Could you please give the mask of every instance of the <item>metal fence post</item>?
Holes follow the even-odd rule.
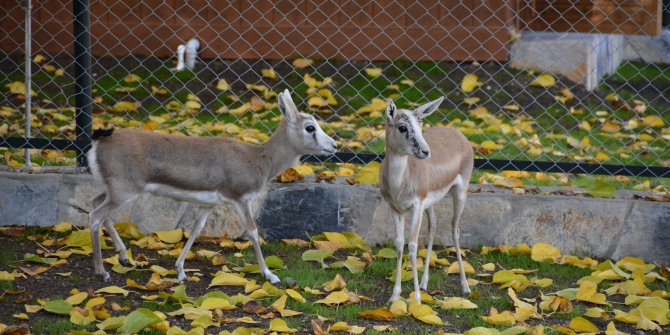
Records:
[[[32,0],[25,0],[25,131],[24,138],[31,138],[32,105],[31,94],[31,87],[32,53],[31,37],[32,33],[31,31],[32,11]],[[26,147],[25,150],[25,165],[30,168],[31,165],[31,159],[30,148]]]
[[[90,41],[89,4],[89,0],[73,0],[73,22],[75,65],[75,75],[76,139],[79,141],[89,141],[92,130],[92,115],[91,68]],[[77,154],[77,166],[87,167],[86,154],[83,147],[76,150]]]

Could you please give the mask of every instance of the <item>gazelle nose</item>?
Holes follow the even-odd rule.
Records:
[[[430,155],[430,151],[428,150],[423,150],[421,151],[424,156],[426,156]]]

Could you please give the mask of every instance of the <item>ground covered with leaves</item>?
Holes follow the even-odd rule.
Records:
[[[231,137],[249,143],[259,144],[266,141],[279,120],[275,93],[288,87],[301,109],[319,116],[322,128],[337,139],[341,152],[384,153],[384,112],[387,99],[393,98],[398,106],[408,108],[446,95],[444,106],[427,119],[426,126],[449,125],[466,134],[479,158],[664,166],[670,166],[670,100],[665,93],[670,87],[670,66],[626,63],[592,93],[560,76],[515,70],[500,62],[477,63],[392,61],[388,62],[353,62],[299,58],[279,61],[202,60],[194,71],[173,72],[167,59],[128,57],[122,58],[102,57],[93,61],[94,127],[130,127],[178,135]],[[34,58],[32,136],[40,138],[74,138],[74,81],[72,77],[72,59],[65,55],[40,55]],[[8,55],[0,61],[0,136],[21,136],[24,131],[24,114],[21,107],[25,100],[23,74],[17,66],[22,60]],[[563,174],[521,173],[484,173],[477,170],[472,181],[520,188],[526,185],[587,186],[594,182],[594,177]],[[665,192],[670,184],[667,179],[620,177],[605,178],[613,187]],[[74,165],[74,153],[34,149],[31,159],[36,165]],[[14,168],[25,164],[22,151],[0,148],[0,162]],[[327,165],[327,170],[339,175],[342,165]]]
[[[112,281],[106,284],[93,275],[90,232],[63,222],[51,228],[0,228],[0,242],[3,246],[0,263],[0,334],[88,334],[92,333],[189,334],[364,334],[398,333],[403,334],[552,334],[601,333],[609,335],[669,331],[670,268],[629,257],[614,261],[565,255],[549,244],[483,247],[477,250],[461,250],[466,262],[464,266],[472,292],[468,297],[461,294],[454,248],[438,247],[431,258],[429,292],[422,293],[422,305],[413,302],[408,260],[403,268],[404,298],[389,305],[396,252],[387,246],[370,248],[356,233],[324,233],[307,241],[295,239],[266,243],[263,247],[267,263],[282,280],[282,284],[272,285],[259,274],[249,242],[218,238],[202,238],[194,246],[185,267],[189,278],[183,282],[177,282],[173,265],[187,236],[181,229],[144,236],[133,223],[124,222],[115,224],[129,249],[132,268],[121,265],[112,247],[103,250],[106,268],[111,269]],[[421,250],[418,266],[422,271],[426,250]],[[111,245],[111,239],[102,237],[105,246]]]

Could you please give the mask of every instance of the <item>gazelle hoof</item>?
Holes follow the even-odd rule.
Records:
[[[111,281],[111,278],[108,272],[104,271],[100,273],[97,273],[97,275],[101,277],[102,281],[105,283],[107,283]]]
[[[264,274],[265,278],[269,281],[271,282],[269,283],[276,284],[280,282],[280,281],[279,277],[272,273],[272,272],[268,272]]]
[[[120,257],[119,262],[119,263],[125,267],[131,267],[133,266],[128,259],[121,259]]]
[[[393,294],[389,300],[388,299],[388,303],[392,304],[399,300],[399,294]]]
[[[177,279],[180,281],[184,281],[187,277],[185,273],[185,272],[181,271],[183,272],[179,272]]]

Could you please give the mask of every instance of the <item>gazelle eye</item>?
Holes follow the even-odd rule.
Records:
[[[404,126],[399,126],[398,129],[401,133],[405,133],[407,132],[407,128]]]
[[[309,133],[313,133],[315,131],[315,127],[311,125],[308,126],[304,129]]]

